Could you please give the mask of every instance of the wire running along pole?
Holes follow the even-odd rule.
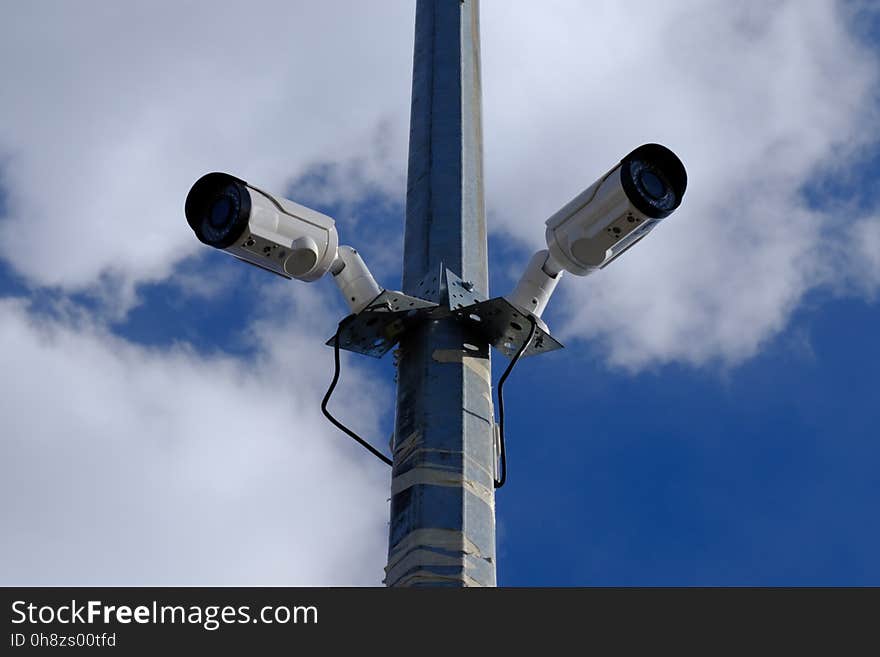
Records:
[[[528,336],[510,362],[499,380],[497,396],[498,398],[499,420],[498,419],[500,451],[500,478],[494,481],[494,485],[495,489],[499,489],[504,486],[507,477],[506,448],[504,424],[505,419],[503,395],[503,386],[518,361],[528,348],[532,341],[537,329],[537,322],[533,316],[529,315],[530,329]]]
[[[340,376],[340,348],[339,343],[340,333],[345,324],[352,320],[355,315],[350,315],[340,321],[333,339],[334,355],[334,374],[330,386],[326,392],[321,404],[321,409],[326,418],[336,427],[352,438],[379,459],[389,466],[393,465],[392,461],[386,456],[353,431],[336,419],[328,410],[328,403],[334,391]]]

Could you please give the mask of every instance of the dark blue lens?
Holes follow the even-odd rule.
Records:
[[[620,182],[629,201],[639,212],[653,219],[662,219],[672,213],[680,204],[687,185],[687,175],[681,162],[669,149],[657,144],[646,144],[634,150],[621,160],[620,175]]]
[[[223,195],[214,200],[209,212],[209,221],[211,226],[219,230],[221,229],[233,220],[233,213],[234,205],[228,195]]]
[[[660,199],[664,197],[667,192],[666,186],[659,176],[648,170],[643,170],[640,175],[641,186],[648,195],[655,199]]]
[[[215,172],[204,175],[194,184],[187,197],[185,207],[187,221],[200,241],[215,248],[226,249],[239,239],[247,228],[251,210],[250,196],[245,182],[226,174]]]

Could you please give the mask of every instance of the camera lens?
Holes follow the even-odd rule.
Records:
[[[188,222],[201,241],[216,248],[224,249],[235,243],[246,229],[251,211],[250,197],[245,183],[229,175],[220,173],[212,173],[204,176],[193,186],[187,198],[185,210]]]
[[[233,209],[234,205],[232,201],[228,196],[224,195],[216,199],[210,209],[209,219],[211,226],[217,229],[221,229],[230,222],[233,216]]]
[[[687,177],[683,164],[669,149],[657,144],[646,144],[631,152],[621,161],[620,178],[625,194],[638,211],[651,218],[658,219],[666,217],[680,205],[687,185]]]
[[[659,176],[649,170],[643,170],[640,175],[641,186],[648,195],[655,199],[660,199],[666,194],[667,190],[666,186],[660,178]]]
[[[239,214],[240,204],[240,194],[235,182],[231,182],[217,188],[207,207],[203,221],[202,230],[205,237],[212,242],[217,243],[224,241],[229,235],[234,227]]]

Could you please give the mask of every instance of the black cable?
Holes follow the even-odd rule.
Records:
[[[332,381],[324,397],[321,405],[321,409],[326,418],[335,426],[359,443],[387,465],[392,466],[393,462],[387,457],[363,439],[332,416],[327,407],[330,398],[338,382],[340,374],[340,358],[339,335],[344,325],[355,316],[351,315],[342,320],[339,324],[333,340],[335,369]]]
[[[504,416],[503,385],[520,358],[527,349],[535,335],[537,328],[537,323],[535,318],[531,314],[528,318],[531,325],[528,336],[510,362],[499,380],[497,394],[498,398],[499,420],[500,463],[501,477],[493,482],[496,490],[500,488],[506,483],[506,452],[504,430]]]

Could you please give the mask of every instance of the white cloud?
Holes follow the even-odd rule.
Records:
[[[592,13],[576,3],[554,3],[539,15],[522,4],[484,5],[487,176],[498,227],[539,247],[544,219],[637,144],[656,140],[678,151],[689,171],[689,188],[682,208],[638,248],[589,280],[566,280],[551,308],[557,312],[563,337],[599,339],[611,363],[632,369],[673,360],[701,364],[709,361],[740,362],[782,329],[807,290],[849,276],[852,268],[837,247],[852,238],[833,213],[808,208],[800,187],[825,169],[846,170],[862,146],[877,135],[877,54],[859,46],[847,29],[842,3],[819,1],[759,3],[699,2],[599,2]]]
[[[10,374],[0,399],[0,413],[4,417],[0,474],[0,518],[5,530],[0,552],[0,581],[7,585],[143,585],[180,584],[323,585],[380,584],[385,557],[388,470],[327,424],[319,410],[320,397],[332,371],[332,351],[315,349],[322,336],[310,326],[290,337],[279,320],[261,322],[254,331],[264,346],[252,360],[200,356],[185,344],[169,350],[145,349],[112,336],[83,317],[41,318],[29,312],[24,301],[0,299],[0,369]],[[375,435],[377,410],[389,404],[387,392],[364,384],[356,370],[348,370],[339,396],[346,398],[340,415]],[[283,308],[284,323],[291,321],[289,300],[276,299]]]
[[[862,219],[853,226],[851,239],[846,242],[846,253],[841,254],[841,258],[851,258],[852,263],[851,267],[852,271],[850,281],[856,290],[875,300],[877,292],[880,287],[880,215]]]
[[[0,59],[4,80],[0,116],[0,154],[8,156],[4,172],[10,216],[0,223],[0,254],[35,284],[85,290],[105,276],[123,310],[135,300],[133,287],[139,282],[168,277],[175,262],[199,249],[182,216],[183,201],[192,182],[208,170],[229,170],[276,191],[317,159],[337,160],[376,150],[372,135],[378,123],[400,127],[384,136],[389,161],[398,162],[396,177],[381,166],[366,167],[382,185],[401,189],[405,162],[413,9],[407,1],[375,3],[253,2],[245,8],[240,4],[153,2],[147,5],[94,2],[24,4],[9,11],[0,28]]]

